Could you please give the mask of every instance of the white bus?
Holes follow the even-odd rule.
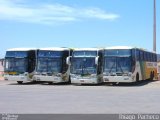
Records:
[[[70,82],[70,75],[69,77],[70,71],[70,66],[71,65],[67,64],[67,60],[68,60],[72,50],[68,48],[42,48],[37,51],[37,60],[36,73],[33,78],[36,81],[44,81],[49,83],[50,84],[55,83]]]
[[[102,50],[97,48],[84,48],[78,49],[74,49],[72,54],[71,61],[71,74],[70,72],[71,79],[71,83],[76,84],[97,84],[103,82],[102,75]]]
[[[111,47],[105,48],[104,52],[103,72],[103,81],[106,82],[118,83],[125,82],[135,82],[137,81],[149,79],[154,80],[152,79],[157,79],[157,57],[156,53],[147,51],[147,50],[142,49],[133,47],[123,46],[119,46],[115,47]]]
[[[36,49],[24,48],[16,48],[14,49],[10,49],[6,51],[5,59],[4,72],[4,80],[11,80],[16,81],[20,84],[22,84],[24,82],[28,81],[32,81],[32,77],[34,73],[36,64]]]

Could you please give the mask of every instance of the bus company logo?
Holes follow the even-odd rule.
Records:
[[[119,120],[159,120],[160,118],[160,114],[119,114]]]
[[[157,63],[151,62],[146,62],[147,69],[148,68],[157,68]]]
[[[2,120],[18,120],[18,118],[19,116],[15,114],[2,114]]]

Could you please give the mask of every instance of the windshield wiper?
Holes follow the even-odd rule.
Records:
[[[124,73],[122,67],[118,61],[117,63],[118,65],[121,70],[122,73]]]
[[[81,71],[82,69],[81,75],[84,75],[84,64],[81,65]]]
[[[89,70],[87,68],[85,63],[83,61],[82,70],[82,75],[90,75]],[[86,72],[86,73],[85,74],[85,72]]]
[[[110,70],[109,72],[110,74],[113,68],[116,63],[116,61],[115,61]]]

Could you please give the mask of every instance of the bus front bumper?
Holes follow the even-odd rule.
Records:
[[[27,77],[29,76],[23,76],[9,75],[4,75],[4,80],[13,81],[20,81],[24,82],[26,81],[30,81],[32,80]]]
[[[136,82],[133,80],[135,79],[130,76],[103,76],[103,82],[110,82],[123,83],[127,83]]]
[[[71,77],[71,83],[74,84],[98,84],[99,83],[97,79],[97,78],[83,77],[76,78],[74,77],[75,78]]]
[[[57,83],[66,82],[68,81],[64,81],[61,77],[53,76],[48,76],[38,75],[34,75],[33,78],[33,80],[37,81],[50,82]]]

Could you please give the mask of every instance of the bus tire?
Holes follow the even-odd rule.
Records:
[[[154,70],[152,73],[152,81],[154,79],[155,75]]]
[[[137,73],[136,76],[136,82],[139,82],[139,73]]]
[[[115,86],[119,84],[118,82],[114,82],[113,81],[112,86]]]
[[[151,70],[150,75],[150,80],[153,80],[153,72]]]
[[[22,84],[24,82],[22,81],[17,81],[18,84]]]
[[[52,85],[54,83],[52,82],[48,82],[49,85]]]
[[[71,84],[71,79],[69,75],[68,85],[69,84]]]

